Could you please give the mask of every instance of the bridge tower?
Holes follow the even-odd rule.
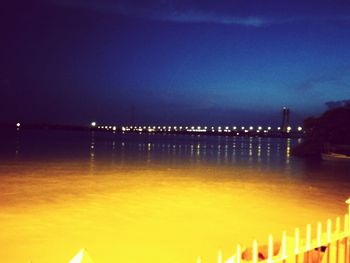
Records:
[[[283,133],[287,133],[289,125],[290,125],[290,110],[288,108],[284,107],[283,106],[282,113],[282,122],[281,129]]]

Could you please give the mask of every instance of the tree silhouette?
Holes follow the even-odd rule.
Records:
[[[312,117],[306,118],[303,122],[303,126],[306,134],[304,142],[293,149],[292,154],[301,156],[318,155],[322,152],[329,151],[348,152],[350,145],[350,103],[343,105],[345,106],[330,109],[325,112],[318,118]]]

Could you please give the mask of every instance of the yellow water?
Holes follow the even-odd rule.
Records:
[[[201,255],[203,262],[215,262],[218,249],[222,249],[224,257],[228,257],[238,243],[249,246],[254,238],[264,243],[269,233],[279,235],[283,229],[291,233],[296,227],[344,214],[348,210],[344,202],[347,197],[346,189],[342,182],[307,180],[303,171],[293,171],[285,175],[278,170],[260,169],[242,166],[201,165],[197,166],[135,165],[131,164],[115,165],[102,162],[93,166],[83,162],[66,161],[50,162],[27,161],[19,163],[12,163],[1,166],[0,203],[0,262],[13,263],[27,262],[40,263],[67,262],[80,248],[85,247],[96,263],[121,262],[196,262],[197,257]]]

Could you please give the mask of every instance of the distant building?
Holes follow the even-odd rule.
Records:
[[[282,113],[282,122],[281,129],[283,133],[285,133],[289,132],[288,126],[289,128],[290,124],[290,110],[288,108],[284,107],[283,106]]]

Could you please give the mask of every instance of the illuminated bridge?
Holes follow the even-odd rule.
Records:
[[[104,125],[99,125],[95,122],[91,122],[90,128],[93,130],[118,133],[140,133],[163,134],[171,134],[210,135],[238,136],[248,136],[271,137],[300,137],[304,136],[304,131],[301,126],[295,127],[288,126],[286,129],[282,129],[282,127],[260,126],[126,126]]]

